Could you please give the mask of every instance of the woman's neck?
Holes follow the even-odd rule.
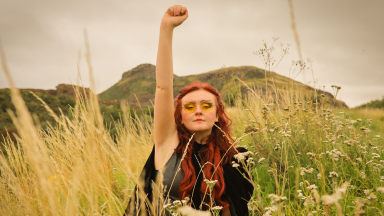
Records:
[[[206,138],[208,138],[211,133],[212,130],[208,130],[210,131],[201,131],[195,132],[194,138],[197,143],[203,144],[207,144],[207,139],[203,139]]]

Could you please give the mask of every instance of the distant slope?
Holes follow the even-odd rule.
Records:
[[[43,107],[41,102],[33,96],[30,92],[34,93],[42,99],[53,111],[56,115],[61,116],[61,110],[64,115],[69,115],[70,107],[75,107],[76,102],[75,99],[76,97],[73,85],[64,84],[60,84],[54,89],[45,90],[41,89],[19,89],[22,97],[30,113],[37,116],[42,128],[46,128],[48,124],[55,125],[56,123],[54,119],[49,114],[47,110]],[[0,144],[2,140],[2,136],[7,137],[6,127],[12,139],[15,139],[12,133],[18,133],[13,123],[11,118],[7,112],[7,110],[11,110],[15,113],[15,108],[11,101],[10,89],[4,88],[0,90]],[[116,119],[119,118],[120,106],[119,101],[106,101],[99,99],[101,112],[104,113],[106,122],[112,122],[112,118]],[[84,92],[89,93],[89,88],[84,88],[80,87],[79,90],[81,94]]]
[[[383,98],[380,100],[373,100],[371,101],[356,107],[354,108],[375,108],[384,109],[384,95]]]
[[[141,106],[146,107],[151,106],[154,99],[156,84],[155,76],[156,68],[153,64],[142,64],[128,71],[123,73],[121,80],[105,91],[97,95],[104,100],[126,100],[132,104],[137,103],[139,100]],[[241,66],[239,67],[229,67],[194,75],[184,76],[180,76],[174,75],[174,82],[173,86],[174,90],[174,96],[176,96],[181,88],[190,84],[194,81],[200,81],[204,83],[208,83],[217,89],[226,98],[229,91],[228,86],[234,89],[235,85],[232,78],[239,78],[249,86],[259,88],[263,91],[265,91],[265,74],[264,70],[253,66]],[[273,85],[280,89],[288,88],[286,85],[294,83],[295,90],[300,91],[304,91],[313,90],[313,88],[291,79],[273,72],[268,73],[269,92],[271,90]],[[340,106],[347,107],[344,102],[333,100],[333,96],[329,92],[324,92],[319,90],[319,94],[323,94],[333,102]],[[241,88],[242,93],[247,93],[246,87],[243,84]],[[226,79],[221,79],[219,78],[226,75]]]

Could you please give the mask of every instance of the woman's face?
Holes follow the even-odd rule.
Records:
[[[182,117],[182,122],[189,131],[194,132],[211,132],[214,123],[218,121],[217,108],[217,101],[214,95],[207,91],[202,89],[189,93],[182,98],[182,109],[181,113]],[[189,102],[193,102],[197,105],[195,112],[191,113],[186,112],[183,106]],[[205,101],[209,101],[213,103],[213,109],[208,112],[206,112],[201,109],[201,104]]]

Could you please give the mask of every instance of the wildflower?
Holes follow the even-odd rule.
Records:
[[[275,172],[275,170],[274,169],[270,169],[266,171],[272,176],[274,176]]]
[[[360,118],[356,119],[356,121],[361,122],[362,120],[363,119]]]
[[[373,157],[372,156],[373,160],[375,158],[380,158],[380,155],[376,153],[372,153]]]
[[[264,158],[260,158],[258,161],[258,163],[260,163],[264,160],[266,159]]]
[[[209,216],[212,214],[208,211],[201,211],[191,208],[193,207],[188,206],[185,206],[178,208],[177,212],[180,213],[184,216]],[[177,213],[176,214],[177,216]]]
[[[373,162],[373,160],[371,160],[366,163],[368,166],[368,164]]]
[[[306,171],[306,169],[302,167],[300,168],[301,172],[300,170],[300,175],[303,175],[301,176],[305,175]]]
[[[269,194],[268,197],[269,198],[271,199],[271,203],[272,205],[280,203],[287,199],[288,198],[284,196],[280,196],[273,194]]]
[[[329,177],[333,178],[334,177],[339,177],[339,176],[335,171],[331,171],[333,172],[330,172]]]
[[[365,195],[368,195],[370,192],[370,190],[366,189],[363,191]]]
[[[312,168],[308,169],[307,168],[306,172],[311,174],[312,172],[313,174],[314,169]]]
[[[369,201],[375,201],[377,198],[378,197],[374,194],[372,193],[371,192],[367,198]]]
[[[384,139],[380,136],[380,135],[375,135],[374,138]]]
[[[243,154],[241,153],[237,153],[239,154],[234,155],[235,159],[237,159],[239,161],[243,161],[245,158]]]
[[[246,160],[247,163],[254,164],[253,159],[254,158],[250,157]]]
[[[321,173],[318,173],[317,175],[317,179],[321,179],[322,177]]]
[[[362,158],[356,158],[357,161],[362,162]]]
[[[311,159],[311,160],[315,158],[316,154],[309,152],[306,154],[310,157],[308,158]]]
[[[212,190],[212,189],[217,182],[219,180],[208,181],[210,180],[206,179],[204,181],[208,186],[211,190]]]
[[[335,189],[335,193],[331,195],[324,195],[322,196],[322,200],[325,205],[329,205],[337,203],[340,198],[341,200],[341,194],[346,193],[346,190],[349,184],[349,183],[345,182],[347,183],[341,184],[343,185],[339,188]]]
[[[310,206],[314,206],[315,203],[312,196],[308,196],[303,204],[304,206],[308,206],[306,205]]]
[[[176,206],[181,206],[182,205],[181,201],[177,200],[173,202],[173,205]]]
[[[308,185],[307,189],[312,190],[312,189],[316,189],[318,187],[314,184],[313,184],[309,186]]]
[[[307,198],[303,195],[301,190],[297,190],[298,194],[298,196],[296,196],[300,199],[303,199]]]
[[[366,175],[364,171],[360,171],[362,172],[360,174],[361,178],[365,179],[366,177]]]
[[[377,190],[378,191],[384,194],[384,187],[378,187]]]
[[[275,212],[279,209],[278,208],[277,206],[273,206],[271,207],[267,207],[265,208],[266,212],[265,213],[263,216],[268,216],[273,215],[270,213]]]
[[[231,166],[234,167],[239,167],[239,164],[235,163]]]
[[[364,127],[360,127],[360,130],[364,131],[365,133],[369,133],[372,131],[370,129],[363,126]]]
[[[303,184],[305,183],[301,182],[299,184],[300,187],[304,185]]]
[[[274,149],[276,151],[280,149],[280,145],[278,144],[277,143]]]
[[[258,128],[255,128],[251,126],[246,126],[244,133],[257,132],[258,130]]]

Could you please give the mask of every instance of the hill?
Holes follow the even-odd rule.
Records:
[[[45,90],[41,89],[20,89],[20,93],[30,113],[31,113],[37,117],[42,128],[46,128],[48,124],[55,125],[56,123],[43,106],[41,102],[33,96],[30,92],[34,93],[47,103],[48,106],[52,109],[55,114],[60,116],[62,111],[64,115],[69,115],[70,107],[74,107],[76,103],[76,97],[74,89],[75,86],[64,84],[60,84],[54,89]],[[10,89],[4,88],[0,90],[0,142],[2,142],[2,136],[6,137],[7,133],[6,128],[12,139],[15,140],[13,133],[17,134],[17,131],[7,111],[9,109],[15,112],[15,108],[11,101]],[[99,98],[100,108],[104,114],[105,122],[109,123],[119,118],[120,106],[120,101],[105,101]],[[81,93],[85,92],[89,93],[89,88],[78,87]]]
[[[250,86],[255,87],[263,91],[266,89],[265,70],[252,66],[241,66],[239,67],[229,67],[194,75],[182,76],[174,75],[174,96],[178,95],[178,92],[181,88],[190,84],[194,81],[200,81],[204,83],[208,83],[217,89],[224,97],[227,101],[229,97],[230,88],[233,89],[239,85],[239,82],[235,83],[235,78],[239,78],[245,83]],[[133,104],[137,103],[138,100],[141,106],[147,107],[151,106],[154,99],[156,84],[155,74],[156,72],[156,67],[151,64],[142,64],[128,71],[123,73],[122,78],[115,84],[105,91],[98,95],[100,98],[107,101],[112,100],[126,100]],[[274,90],[274,86],[278,89],[286,89],[288,85],[294,84],[295,91],[312,91],[313,88],[291,79],[273,72],[268,72],[268,91]],[[332,94],[318,90],[319,94],[324,94],[328,99],[330,101],[338,106],[347,107],[344,102],[334,100],[334,98]],[[247,89],[244,84],[240,83],[241,93],[247,94]]]
[[[373,108],[384,109],[384,95],[383,98],[380,100],[373,100],[371,101],[356,107],[354,108]]]

